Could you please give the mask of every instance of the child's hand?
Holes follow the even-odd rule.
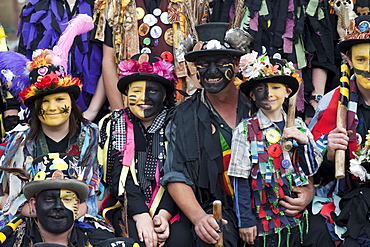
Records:
[[[247,228],[239,228],[239,235],[242,240],[246,243],[250,245],[254,245],[254,239],[256,238],[257,234],[257,227],[255,226]]]
[[[302,145],[306,145],[308,142],[308,137],[304,133],[300,131],[294,126],[292,127],[290,127],[284,128],[284,132],[283,135],[284,139],[292,138],[296,140],[298,143]]]

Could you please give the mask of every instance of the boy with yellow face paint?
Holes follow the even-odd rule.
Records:
[[[136,54],[129,61],[123,61],[119,64],[120,74],[120,79],[117,86],[119,91],[127,96],[128,102],[128,107],[123,109],[114,111],[100,122],[100,144],[99,155],[107,173],[105,180],[111,193],[111,197],[106,204],[106,208],[103,212],[103,216],[113,224],[117,235],[127,234],[139,242],[141,246],[149,247],[166,246],[191,246],[190,225],[186,218],[179,219],[176,206],[169,194],[159,183],[163,174],[163,167],[166,155],[165,136],[164,137],[165,120],[174,103],[174,92],[176,76],[171,63],[165,61],[155,54]]]
[[[78,165],[79,161],[72,156],[64,154],[55,153],[51,153],[34,159],[31,165],[32,169],[31,176],[32,180],[24,186],[23,190],[25,198],[30,202],[31,210],[36,214],[36,218],[30,218],[15,228],[13,233],[7,236],[6,240],[1,242],[1,246],[7,247],[20,246],[20,247],[33,246],[38,243],[49,243],[51,247],[57,244],[64,246],[86,247],[89,246],[99,247],[114,246],[120,246],[139,247],[132,239],[124,238],[115,238],[114,233],[106,223],[90,215],[85,217],[82,222],[76,221],[78,214],[79,205],[84,202],[89,193],[89,188],[84,182],[77,179],[77,175],[80,169]]]
[[[318,216],[311,216],[311,220],[315,225],[310,230],[306,238],[309,244],[316,246],[334,246],[333,241],[343,241],[340,246],[349,246],[353,247],[364,246],[370,242],[370,231],[361,229],[369,229],[369,220],[364,221],[360,220],[366,218],[369,210],[367,199],[370,195],[368,176],[370,172],[366,157],[365,143],[368,139],[367,136],[370,124],[370,15],[358,17],[351,21],[348,30],[348,35],[339,44],[339,49],[353,70],[353,74],[348,78],[340,78],[349,81],[348,100],[348,113],[344,116],[337,116],[338,101],[341,93],[347,93],[338,87],[323,97],[319,104],[313,120],[309,126],[324,156],[324,161],[317,175],[319,183],[316,194],[322,203],[314,203],[312,210]],[[334,179],[335,169],[335,150],[346,150],[345,167],[345,179]],[[347,124],[347,129],[336,126],[336,120],[343,117]],[[337,216],[331,212],[342,212]],[[334,207],[332,200],[336,202]],[[359,152],[358,157],[355,153]]]
[[[253,100],[259,109],[257,113],[249,118],[243,120],[236,128],[233,133],[231,149],[231,158],[228,175],[234,177],[235,209],[238,219],[239,234],[246,246],[300,246],[302,230],[299,226],[305,222],[305,210],[295,215],[290,215],[285,209],[284,204],[298,195],[299,188],[310,183],[309,179],[317,170],[321,162],[321,156],[316,146],[311,133],[300,118],[296,118],[294,126],[285,127],[287,116],[283,109],[284,100],[292,96],[297,92],[300,79],[296,73],[292,64],[275,59],[271,60],[266,55],[258,56],[256,51],[241,57],[240,71],[244,78],[244,82],[239,85],[242,92]],[[289,138],[293,138],[295,145],[292,150],[284,150],[282,143]]]

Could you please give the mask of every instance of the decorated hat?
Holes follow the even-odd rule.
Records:
[[[267,54],[261,55],[254,51],[241,57],[239,67],[239,71],[244,80],[240,81],[236,80],[236,85],[244,94],[248,96],[254,87],[258,84],[264,82],[281,83],[287,85],[292,91],[289,97],[293,96],[297,92],[301,79],[295,69],[292,62],[284,61],[280,59],[272,59],[270,60]]]
[[[52,50],[42,49],[35,50],[32,56],[32,61],[27,63],[27,67],[30,72],[28,84],[18,91],[20,99],[27,107],[32,107],[35,100],[50,94],[63,92],[72,93],[76,100],[82,90],[82,84],[79,79],[67,74],[67,64],[69,51],[73,43],[75,37],[80,34],[87,32],[94,28],[94,23],[91,17],[86,14],[79,14],[69,22],[67,27],[60,37],[57,43]]]
[[[339,43],[339,48],[342,53],[346,54],[352,46],[357,44],[364,43],[370,43],[370,16],[368,15],[364,15],[358,17],[351,21],[349,26],[348,29],[348,34],[344,39],[344,40]]]
[[[82,84],[78,78],[74,78],[66,73],[65,67],[62,65],[55,64],[54,56],[53,56],[51,51],[44,49],[45,50],[38,49],[33,54],[33,60],[27,63],[27,67],[30,71],[29,76],[29,86],[21,91],[19,93],[20,100],[28,107],[32,107],[34,102],[38,99],[51,94],[63,92],[72,93],[76,100],[79,96],[80,92],[82,89]]]
[[[246,32],[240,29],[235,28],[233,29],[229,29],[229,23],[217,22],[211,22],[209,23],[202,24],[195,27],[198,35],[198,41],[193,48],[193,50],[185,54],[185,58],[187,61],[194,62],[198,56],[213,55],[225,54],[237,57],[244,55],[246,51],[248,46],[253,40],[252,36]]]
[[[2,51],[0,54],[0,75],[1,85],[4,86],[17,95],[17,92],[24,89],[26,84],[28,83],[29,77],[28,79],[29,72],[26,68],[26,63],[30,61],[22,54],[11,51]]]
[[[25,184],[23,188],[23,193],[28,200],[43,190],[60,189],[67,189],[76,192],[78,197],[81,201],[85,200],[89,192],[88,187],[85,183],[79,180],[79,175],[82,171],[82,169],[78,164],[79,162],[73,156],[60,153],[49,153],[49,154],[40,156],[33,160],[31,167],[32,173],[32,181]]]
[[[131,82],[140,81],[152,81],[157,82],[164,86],[166,90],[166,97],[170,97],[174,93],[176,77],[173,67],[171,63],[164,60],[159,56],[149,53],[135,54],[130,60],[121,61],[119,65],[119,75],[120,79],[118,82],[117,86],[120,92],[126,95],[128,86]]]

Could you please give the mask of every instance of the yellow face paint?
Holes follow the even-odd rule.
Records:
[[[44,96],[42,100],[41,109],[41,114],[38,116],[43,125],[44,124],[50,126],[59,126],[64,123],[68,121],[71,113],[71,99],[69,94],[65,92],[60,92],[62,93],[57,93]]]
[[[370,89],[370,70],[369,66],[370,60],[370,43],[363,43],[352,46],[351,51],[352,54],[351,59],[354,70],[355,75],[356,73],[356,78],[359,83],[366,89]]]
[[[129,108],[133,114],[139,117],[144,118],[144,108],[140,107],[141,105],[145,105],[145,97],[146,85],[146,81],[135,81],[137,82],[133,82],[129,85],[128,94],[127,92],[129,104]]]
[[[78,203],[79,203],[77,195],[74,191],[63,189],[61,189],[60,192],[60,196],[61,200],[66,208],[72,211],[74,216],[74,221],[77,217],[78,213]]]

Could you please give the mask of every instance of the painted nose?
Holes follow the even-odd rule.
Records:
[[[62,210],[64,205],[63,204],[62,200],[60,198],[56,198],[55,203],[54,209],[57,210]]]

